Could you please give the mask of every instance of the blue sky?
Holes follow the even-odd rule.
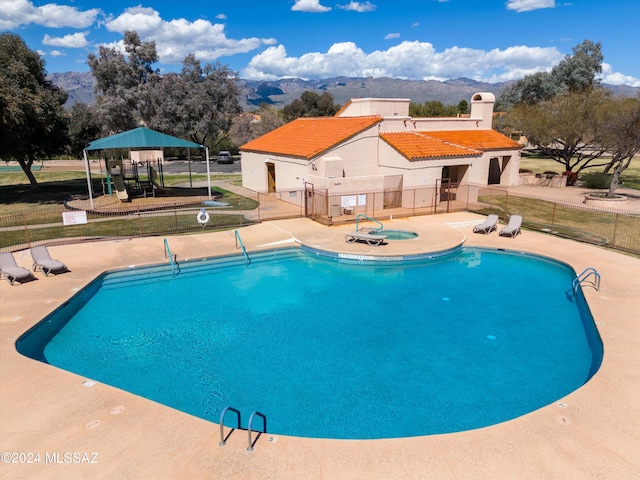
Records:
[[[204,63],[218,61],[238,72],[242,78],[267,80],[286,77],[313,79],[344,76],[442,80],[461,77],[493,82],[513,80],[554,66],[578,44],[586,39],[602,43],[604,59],[602,80],[607,83],[640,86],[640,34],[640,2],[636,0],[575,0],[567,2],[552,0],[236,0],[181,1],[139,0],[49,0],[56,3],[31,0],[0,0],[0,30],[20,34],[30,48],[43,54],[48,72],[87,71],[87,55],[103,44],[117,46],[126,30],[136,30],[143,40],[155,40],[160,57],[159,68],[163,71],[179,71],[183,57],[192,52]]]

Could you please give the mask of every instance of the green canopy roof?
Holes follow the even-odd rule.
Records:
[[[113,135],[91,142],[84,150],[99,150],[125,148],[158,148],[162,147],[197,148],[206,148],[199,144],[168,135],[144,127],[140,127],[135,129]]]

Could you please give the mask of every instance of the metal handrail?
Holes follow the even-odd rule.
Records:
[[[356,231],[359,231],[359,222],[361,218],[364,218],[369,220],[378,224],[380,226],[377,228],[373,228],[370,230],[375,231],[382,231],[384,227],[382,223],[374,218],[368,216],[364,214],[358,214],[356,218]]]
[[[166,238],[164,238],[164,252],[165,258],[169,257],[172,269],[172,273],[176,274],[175,273],[175,270],[176,266],[174,257],[171,253],[170,248],[168,242]]]
[[[257,415],[263,418],[263,433],[267,434],[267,420],[265,415],[257,411],[255,411],[251,414],[247,428],[248,432],[248,446],[247,451],[253,451],[254,449],[251,435],[252,431],[252,426],[253,418]],[[259,437],[256,437],[256,441],[257,439]]]
[[[233,407],[226,407],[222,412],[220,418],[220,437],[221,439],[219,443],[221,447],[226,445],[226,438],[224,436],[224,418],[227,411],[229,410],[237,414],[237,429],[241,429],[241,412]],[[229,437],[235,429],[233,427],[229,433]]]
[[[243,243],[239,233],[238,230],[235,230],[236,248],[242,248],[243,253],[245,257],[245,262],[247,265],[251,263],[251,261],[249,257],[246,249]]]
[[[573,280],[572,284],[574,295],[577,290],[577,287],[587,280],[589,277],[593,276],[594,280],[589,283],[593,286],[597,292],[600,288],[601,277],[598,271],[595,268],[589,267],[582,272]]]

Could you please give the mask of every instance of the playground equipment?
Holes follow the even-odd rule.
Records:
[[[155,196],[155,191],[160,190],[164,188],[164,177],[162,169],[162,161],[158,159],[155,169],[152,161],[140,162],[123,160],[124,159],[110,159],[106,160],[106,182],[107,192],[104,192],[104,178],[103,181],[103,192],[113,196],[114,191],[120,201],[127,202],[131,200],[131,195],[141,195],[146,197],[148,193]],[[146,168],[146,179],[141,178],[140,171],[141,167]]]

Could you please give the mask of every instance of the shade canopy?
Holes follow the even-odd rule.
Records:
[[[94,150],[116,149],[123,148],[156,148],[160,147],[197,148],[205,148],[205,146],[176,137],[165,134],[144,127],[140,127],[135,129],[123,132],[99,139],[93,141],[84,149],[89,151]]]

